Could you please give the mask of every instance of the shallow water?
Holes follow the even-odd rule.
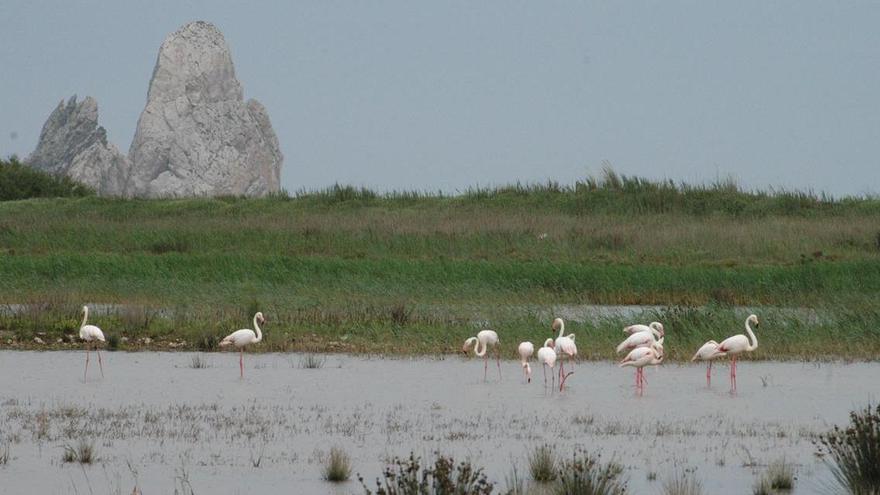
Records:
[[[2,493],[130,493],[136,483],[144,493],[168,493],[191,485],[194,493],[310,493],[363,493],[356,480],[335,486],[321,480],[321,459],[332,446],[341,446],[351,455],[354,471],[362,473],[372,487],[387,458],[413,451],[424,457],[436,450],[481,464],[502,489],[514,463],[521,475],[528,472],[526,453],[542,443],[551,443],[566,457],[578,446],[623,464],[631,493],[659,493],[662,481],[677,469],[694,468],[707,493],[745,493],[768,462],[784,457],[797,466],[796,494],[825,492],[831,476],[812,446],[814,436],[848,420],[848,412],[878,399],[880,364],[806,364],[741,361],[736,394],[729,394],[726,365],[716,366],[712,389],[705,388],[705,367],[670,365],[647,369],[648,386],[643,396],[635,394],[633,371],[605,363],[578,363],[564,393],[544,389],[540,367],[532,383],[525,385],[517,362],[502,362],[503,380],[491,365],[488,383],[482,381],[483,365],[479,360],[454,357],[443,359],[374,358],[328,355],[322,369],[300,369],[301,354],[245,355],[245,380],[238,378],[238,355],[231,353],[205,354],[209,368],[192,369],[190,353],[103,353],[106,378],[101,378],[93,355],[87,382],[83,382],[83,352],[26,352],[0,351],[0,450],[7,442],[11,458],[0,470]],[[83,436],[95,442],[99,462],[87,467],[60,462],[64,445],[75,445]]]

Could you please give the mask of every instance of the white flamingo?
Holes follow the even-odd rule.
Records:
[[[496,356],[499,375],[499,381],[501,378],[500,357],[499,338],[496,332],[492,330],[481,330],[476,337],[471,337],[466,340],[461,351],[467,354],[469,346],[474,346],[474,351],[476,356],[484,358],[484,381],[487,381],[488,357],[487,348],[491,345],[496,351]]]
[[[707,387],[711,386],[711,374],[712,362],[714,359],[726,356],[726,353],[722,352],[720,353],[716,352],[719,346],[718,342],[711,340],[702,345],[692,358],[692,362],[700,360],[703,361],[707,361],[707,368],[706,375]]]
[[[221,348],[233,344],[240,352],[240,377],[243,378],[243,350],[247,345],[259,343],[262,339],[262,333],[259,324],[265,324],[265,318],[261,312],[257,312],[254,316],[253,323],[256,331],[249,329],[241,329],[234,332],[223,339],[220,343]]]
[[[102,377],[104,376],[103,371],[102,361],[98,345],[99,342],[105,342],[105,338],[101,329],[94,325],[87,325],[88,311],[88,306],[83,306],[82,310],[84,315],[79,333],[79,338],[85,342],[86,358],[84,377],[84,381],[86,380],[89,361],[89,345],[93,343],[97,354]]]
[[[563,355],[567,357],[569,362],[577,357],[577,347],[575,343],[574,334],[570,334],[566,336],[563,335],[565,326],[564,321],[560,318],[555,318],[552,324],[552,329],[560,332],[554,343],[554,349],[558,355]],[[560,380],[560,392],[563,388],[565,379],[574,372],[564,373],[564,364],[560,358],[560,368],[559,372]]]
[[[661,335],[665,334],[664,326],[659,322],[654,321],[648,325],[640,324],[636,324],[628,326],[623,329],[624,333],[630,334],[642,332],[649,332],[653,329],[659,331]]]
[[[663,326],[657,322],[652,322],[650,326],[640,325],[634,325],[626,328],[628,329],[636,327],[642,327],[646,330],[633,332],[620,344],[616,348],[617,353],[627,350],[628,351],[640,347],[645,347],[650,346],[655,342],[664,337]]]
[[[647,347],[639,347],[632,350],[619,364],[620,368],[629,366],[637,368],[636,377],[636,387],[639,392],[643,391],[644,385],[648,382],[644,377],[643,367],[650,365],[654,365],[662,363],[664,356],[661,342],[657,342]]]
[[[710,356],[710,358],[720,357],[723,353],[731,357],[730,377],[732,390],[736,390],[736,360],[738,355],[744,352],[751,352],[758,348],[758,341],[749,324],[753,322],[756,328],[760,325],[757,315],[752,314],[745,320],[745,328],[749,338],[742,334],[735,335],[726,339],[719,344],[717,348]]]
[[[520,357],[522,366],[527,380],[527,384],[531,382],[531,369],[529,361],[534,352],[534,345],[530,342],[523,342],[519,344],[517,351]]]
[[[555,364],[557,359],[557,355],[554,349],[554,341],[552,338],[548,338],[537,352],[537,359],[542,364],[542,368],[544,372],[544,385],[547,386],[547,367],[549,367],[551,371],[551,385],[555,385]]]

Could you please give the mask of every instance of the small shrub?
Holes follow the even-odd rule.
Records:
[[[210,366],[206,358],[200,354],[196,354],[191,357],[190,367],[194,369],[202,369],[207,368]]]
[[[602,464],[598,456],[594,457],[584,452],[575,452],[571,460],[563,462],[559,471],[559,480],[554,493],[558,495],[622,495],[626,493],[626,483],[621,479],[623,471],[622,466],[614,462]]]
[[[856,495],[880,495],[880,403],[874,409],[869,405],[866,409],[850,412],[850,424],[845,429],[835,426],[833,430],[821,436],[818,442],[820,453],[829,455],[832,460],[828,461],[834,477],[844,490]]]
[[[701,495],[703,491],[701,482],[694,476],[686,471],[682,471],[677,473],[663,483],[662,492],[663,495]]]
[[[408,459],[395,458],[390,466],[386,467],[382,480],[376,479],[376,495],[490,495],[494,488],[480,468],[475,467],[468,462],[455,463],[453,458],[437,454],[433,467],[421,466],[421,460],[411,452]],[[372,491],[365,485],[363,477],[357,476],[367,495],[373,495]]]
[[[535,481],[544,482],[552,481],[556,479],[557,461],[555,453],[550,445],[542,445],[529,455],[528,459],[530,474]]]
[[[91,464],[97,460],[95,445],[82,439],[76,447],[68,446],[70,445],[64,447],[64,452],[62,456],[62,462],[67,463],[77,462],[81,464]]]
[[[332,447],[324,469],[324,479],[333,482],[341,482],[349,480],[351,473],[350,457],[342,448]]]
[[[94,195],[94,191],[66,176],[57,176],[36,169],[21,163],[17,157],[13,156],[6,160],[0,159],[0,201],[15,200],[42,197],[78,197]]]
[[[304,369],[318,369],[323,368],[326,360],[325,358],[314,354],[307,354],[301,358],[300,363],[300,367]]]

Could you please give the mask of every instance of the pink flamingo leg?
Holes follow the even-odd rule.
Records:
[[[84,376],[84,383],[87,379],[87,372],[89,361],[89,349],[88,344],[87,342],[85,346],[86,354],[86,358]]]
[[[707,367],[707,372],[706,377],[707,383],[707,387],[711,387],[711,373],[712,361],[709,361]]]
[[[500,362],[500,349],[496,348],[496,357],[497,365],[499,376],[499,381],[501,381],[502,377]]]
[[[102,359],[100,353],[100,349],[97,347],[97,343],[96,346],[96,352],[98,357],[99,365],[101,372],[102,379],[104,376],[102,363]]]
[[[487,380],[488,357],[488,352],[484,357],[484,382],[488,381]]]
[[[240,351],[240,378],[244,379],[243,378],[243,348],[241,348]]]

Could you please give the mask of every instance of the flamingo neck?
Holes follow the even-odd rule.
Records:
[[[262,339],[262,333],[260,328],[258,324],[258,320],[255,314],[253,322],[256,333],[256,338],[255,342],[260,342]]]
[[[488,345],[484,342],[479,339],[477,339],[475,346],[475,355],[479,357],[483,357],[486,353]]]
[[[745,328],[747,332],[750,339],[750,345],[746,350],[751,351],[755,350],[758,346],[758,341],[749,324],[749,320],[748,317],[745,323]]]
[[[84,316],[82,321],[81,328],[86,326],[88,315],[88,308],[86,305],[84,308]]]
[[[564,321],[560,320],[560,323],[559,334],[557,338],[559,338],[563,337],[564,330],[565,328]]]

